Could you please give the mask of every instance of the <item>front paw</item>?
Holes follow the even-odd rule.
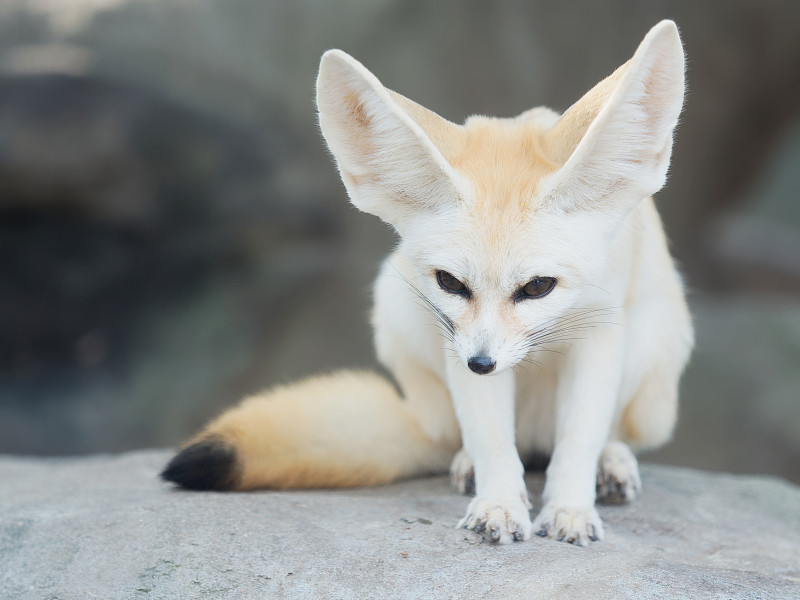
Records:
[[[542,509],[533,523],[533,532],[542,537],[547,537],[581,546],[587,546],[589,541],[603,540],[604,532],[602,522],[594,506],[576,507],[566,507],[551,503],[547,503]]]
[[[524,541],[530,538],[532,527],[529,512],[530,506],[526,494],[522,498],[510,500],[480,497],[476,497],[470,502],[466,516],[459,522],[459,527],[473,530],[478,533],[484,533],[490,541],[500,544],[505,544],[515,541]]]

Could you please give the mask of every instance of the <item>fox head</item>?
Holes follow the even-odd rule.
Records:
[[[644,198],[658,191],[665,183],[676,126],[684,97],[684,56],[677,28],[672,21],[662,21],[646,35],[633,57],[561,115],[540,107],[511,119],[472,117],[458,126],[383,86],[363,65],[342,51],[332,49],[323,55],[316,87],[320,125],[353,205],[390,223],[402,237],[400,249],[418,270],[415,289],[435,315],[461,361],[477,374],[497,372],[521,362],[537,344],[563,336],[563,332],[589,292],[615,285],[603,280],[610,245],[630,212]]]

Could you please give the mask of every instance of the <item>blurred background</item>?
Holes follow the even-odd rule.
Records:
[[[697,328],[697,348],[683,383],[681,419],[674,442],[649,460],[732,472],[775,474],[800,481],[800,3],[741,0],[622,2],[322,0],[1,0],[0,25],[0,452],[41,455],[79,454],[178,444],[209,418],[247,393],[313,372],[374,364],[367,317],[370,281],[395,239],[386,225],[351,208],[316,127],[312,88],[321,52],[337,46],[359,58],[389,86],[458,123],[474,112],[509,117],[541,103],[562,111],[630,56],[648,29],[663,17],[678,21],[689,60],[687,104],[675,147],[671,179],[657,199],[688,284]]]

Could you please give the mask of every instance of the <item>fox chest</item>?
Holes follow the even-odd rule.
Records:
[[[558,365],[553,361],[528,366],[524,371],[517,372],[515,402],[515,419],[516,441],[521,454],[534,451],[549,453],[554,446],[556,426],[556,395],[558,384]]]

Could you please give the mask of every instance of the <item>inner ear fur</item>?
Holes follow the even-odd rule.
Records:
[[[458,177],[441,152],[454,153],[460,134],[460,127],[396,93],[385,88],[371,72],[349,55],[339,50],[330,50],[323,55],[317,81],[317,102],[321,130],[336,163],[352,203],[361,210],[375,215],[394,226],[400,232],[409,221],[421,214],[443,210],[459,199]]]
[[[684,92],[684,55],[677,28],[672,21],[662,21],[650,30],[631,59],[598,84],[565,112],[545,136],[545,148],[554,163],[564,165],[551,179],[548,200],[569,209],[584,207],[600,208],[609,203],[621,204],[628,211],[641,199],[657,192],[665,184],[671,153],[673,134],[683,104]]]

